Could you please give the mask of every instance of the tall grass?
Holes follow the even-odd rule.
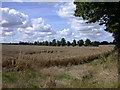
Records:
[[[77,47],[77,48],[73,48],[70,50],[69,50],[70,48],[69,48],[65,50],[55,49],[55,50],[50,48],[50,49],[47,50],[45,47],[45,50],[41,50],[34,52],[36,51],[32,51],[32,49],[28,51],[27,50],[25,51],[19,51],[19,53],[12,56],[16,56],[14,57],[6,57],[5,60],[3,60],[2,66],[6,68],[5,70],[10,71],[22,71],[28,69],[34,69],[39,67],[39,68],[43,67],[60,66],[76,65],[88,62],[90,62],[90,61],[103,56],[107,56],[112,50],[112,48],[109,48],[107,49],[103,47],[97,48],[85,47],[81,48]],[[83,49],[88,50],[88,52],[83,50]],[[11,53],[12,51],[14,55],[14,51],[11,50]],[[75,52],[79,53],[76,56],[75,54],[77,53]],[[72,52],[72,54],[69,52],[73,51],[74,51],[74,52]],[[74,50],[74,49],[77,50],[76,52]],[[40,46],[39,48],[41,48]],[[24,49],[23,47],[22,49]],[[76,49],[80,49],[78,50]],[[87,53],[84,53],[85,52]],[[80,56],[79,54],[80,53]]]

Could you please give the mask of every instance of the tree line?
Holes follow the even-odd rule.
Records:
[[[21,42],[21,41],[18,43],[10,43],[8,44],[17,45],[34,45],[47,46],[93,46],[106,45],[114,44],[114,42],[110,42],[104,41],[100,42],[98,41],[93,41],[93,43],[90,39],[86,39],[85,41],[81,39],[81,40],[76,41],[75,38],[71,43],[70,41],[66,41],[65,38],[63,38],[60,40],[53,39],[52,41],[45,41],[39,42],[41,41],[36,41],[32,43],[33,42]]]

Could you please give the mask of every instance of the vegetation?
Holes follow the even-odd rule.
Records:
[[[91,41],[88,39],[86,39],[85,44],[85,46],[90,46],[91,45]]]
[[[46,67],[58,65],[65,65],[72,64],[76,64],[93,60],[93,59],[97,58],[102,55],[108,54],[114,47],[115,46],[108,46],[92,47],[48,47],[50,46],[46,47],[42,46],[41,47],[37,46],[33,46],[15,45],[3,45],[3,67],[5,67],[13,69],[14,66],[16,70],[21,70],[29,68],[33,68],[31,64],[29,63],[34,63],[34,66],[36,63],[36,67],[38,65],[40,67]]]
[[[117,48],[119,44],[120,47],[120,45],[119,40],[120,42],[119,34],[120,36],[119,32],[120,34],[119,25],[120,17],[118,13],[119,12],[120,12],[119,6],[120,2],[96,2],[98,3],[94,2],[74,2],[75,6],[76,4],[75,16],[82,16],[84,20],[85,19],[89,20],[88,21],[87,23],[92,23],[99,22],[100,26],[101,25],[105,24],[106,28],[105,30],[109,32],[113,33],[114,39],[115,37]]]
[[[95,41],[91,44],[94,46],[99,46],[100,42],[96,41]]]
[[[116,47],[118,51],[118,61],[120,61],[120,25],[119,20],[120,22],[120,16],[118,12],[120,12],[120,2],[74,2],[74,3],[76,6],[75,14],[74,15],[78,17],[82,17],[84,20],[88,20],[87,23],[92,23],[99,22],[99,25],[104,25],[106,26],[105,31],[107,31],[113,34],[114,39]]]
[[[84,41],[82,39],[78,41],[78,45],[81,46],[85,45],[84,44]]]
[[[61,45],[64,46],[66,45],[66,41],[63,37],[61,40]]]
[[[117,88],[117,76],[117,67],[116,52],[111,52],[112,49],[113,51],[114,46],[110,46],[90,47],[49,47],[40,46],[42,47],[37,46],[15,45],[3,45],[3,73],[3,79],[2,84],[3,82],[3,88]],[[84,57],[82,59],[81,55],[82,56]]]
[[[74,39],[72,43],[72,46],[76,46],[76,40]]]
[[[108,45],[115,44],[114,40],[113,42],[103,41],[101,42],[97,41],[93,41],[93,43],[90,39],[86,39],[84,42],[82,39],[77,41],[74,39],[72,42],[68,41],[66,42],[65,38],[63,38],[60,40],[53,39],[52,41],[49,42],[49,41],[38,42],[40,41],[30,42],[21,42],[21,41],[18,43],[2,43],[4,44],[17,45],[34,45],[47,46],[95,46],[104,45]]]
[[[3,79],[2,84],[3,82],[3,88],[117,88],[118,86],[118,76],[119,74],[117,64],[117,56],[119,57],[116,52],[117,51],[113,51],[114,47],[114,45],[110,45],[108,44],[113,44],[115,43],[118,50],[118,53],[120,53],[120,32],[119,27],[120,15],[117,13],[120,12],[119,5],[119,3],[107,3],[103,2],[99,3],[89,2],[75,2],[76,6],[75,16],[81,16],[88,21],[87,23],[93,23],[97,22],[101,25],[105,24],[106,25],[106,29],[105,30],[110,32],[113,33],[114,38],[115,38],[114,42],[110,42],[104,41],[101,42],[97,41],[93,41],[93,42],[89,39],[84,40],[86,41],[80,40],[76,41],[75,38],[72,42],[68,41],[67,41],[63,38],[60,40],[53,39],[52,41],[45,41],[41,42],[37,41],[33,42],[29,42],[9,43],[13,45],[3,45],[2,52],[3,56],[2,57],[3,62],[2,63]],[[69,46],[78,46],[76,45],[81,46],[89,46],[87,47],[66,47]],[[56,46],[67,46],[65,47],[55,47]],[[100,46],[98,47],[94,47],[95,46]],[[31,45],[35,45],[35,46],[31,46]],[[49,47],[49,46],[53,46],[53,47]],[[90,46],[94,46],[93,47],[89,47]]]
[[[67,46],[70,46],[71,44],[68,40],[67,42]]]
[[[52,46],[56,46],[56,39],[53,39],[52,44]]]

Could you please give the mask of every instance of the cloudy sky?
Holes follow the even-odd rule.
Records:
[[[76,8],[74,4],[71,2],[50,2],[52,3],[44,2],[3,2],[2,4],[2,8],[0,8],[0,9],[2,13],[2,18],[0,18],[0,23],[1,25],[0,30],[2,30],[2,32],[0,34],[2,37],[0,38],[0,42],[10,42],[29,41],[31,42],[36,41],[46,41],[46,40],[50,41],[54,39],[54,38],[58,40],[59,40],[64,37],[67,40],[71,41],[74,39],[78,40],[82,39],[84,40],[88,38],[92,40],[93,41],[97,40],[98,41],[113,41],[113,39],[112,34],[109,33],[105,31],[104,32],[105,26],[99,26],[98,23],[94,23],[88,24],[84,23],[87,22],[80,17],[76,17],[73,15]]]

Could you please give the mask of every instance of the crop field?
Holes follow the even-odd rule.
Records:
[[[63,47],[58,47],[42,46],[22,45],[3,45],[2,48],[2,60],[3,80],[3,86],[4,88],[8,87],[17,88],[21,87],[26,88],[51,88],[49,87],[56,88],[63,88],[67,87],[71,88],[94,87],[116,87],[117,85],[117,70],[115,66],[113,65],[116,65],[116,61],[112,60],[112,65],[110,62],[111,59],[115,57],[109,56],[109,53],[114,49],[114,45],[94,47],[77,47],[79,46],[74,47],[70,46],[70,47],[65,46]],[[105,70],[107,73],[102,73],[98,72],[98,70],[102,72],[104,71],[103,67],[107,68],[107,71]],[[105,84],[105,86],[103,85],[104,79],[103,77],[107,78],[104,84]],[[84,87],[83,83],[87,83],[85,82],[90,82],[85,85]],[[115,71],[108,70],[110,68]],[[110,83],[111,79],[114,82]],[[106,64],[102,65],[104,61]],[[106,59],[110,59],[108,62]],[[93,80],[93,77],[97,79]],[[100,74],[98,76],[97,72],[98,73]],[[107,74],[110,75],[107,77]],[[99,84],[97,81],[99,81],[100,80]],[[107,65],[111,65],[111,67],[109,66]],[[111,75],[108,74],[112,73]]]
[[[33,62],[35,64],[39,64],[40,67],[45,66],[50,66],[63,65],[72,64],[76,64],[89,61],[90,60],[97,58],[98,56],[106,54],[110,52],[113,48],[113,46],[108,46],[92,47],[53,47],[37,46],[28,46],[20,45],[22,46],[16,45],[17,46],[11,45],[12,46],[8,45],[4,45],[6,46],[3,46],[3,51],[2,49],[3,57],[3,65],[4,67],[4,63],[5,61],[5,65],[7,61],[5,60],[10,60],[14,62],[19,62],[21,60],[24,62],[29,63]]]

